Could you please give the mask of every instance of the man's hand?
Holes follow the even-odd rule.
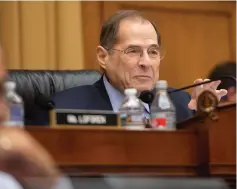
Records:
[[[60,174],[56,167],[53,160],[43,147],[32,137],[25,131],[21,129],[15,128],[10,128],[0,127],[0,170],[12,175],[14,177],[21,183],[26,184],[33,188],[50,188],[53,186]],[[42,182],[37,182],[40,180]]]
[[[223,95],[224,97],[227,93],[227,90],[223,89],[217,90],[218,85],[222,82],[219,80],[217,81],[213,81],[213,82],[202,85],[195,87],[194,88],[191,95],[191,100],[188,105],[189,109],[194,110],[198,109],[197,108],[197,100],[200,94],[205,90],[209,90],[212,91],[217,97],[219,101]],[[200,83],[205,81],[209,81],[209,79],[198,79],[194,81],[195,84]]]

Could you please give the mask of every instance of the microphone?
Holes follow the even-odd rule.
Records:
[[[145,90],[141,92],[139,96],[139,99],[143,101],[144,103],[151,104],[154,98],[154,94],[150,91],[149,90]]]
[[[35,104],[36,104],[43,108],[48,110],[52,110],[55,106],[54,102],[52,101],[40,92],[36,85],[33,84],[33,87],[35,91],[35,100],[34,98]]]
[[[44,94],[38,93],[35,98],[35,103],[39,105],[41,107],[45,109],[49,110],[53,109],[55,105],[53,101],[52,101],[48,98],[43,95]]]
[[[226,75],[224,76],[219,77],[221,78],[214,79],[207,81],[206,81],[199,83],[190,85],[180,88],[169,91],[168,90],[168,94],[174,93],[180,91],[184,90],[198,86],[216,81],[224,79],[229,79],[235,82],[236,85],[236,78],[232,76]],[[154,98],[154,90],[153,92],[148,90],[145,90],[141,92],[139,98],[141,100],[145,103],[150,104],[153,102]]]
[[[169,91],[168,92],[169,94],[180,91],[184,90],[198,86],[205,84],[210,83],[214,81],[216,81],[224,79],[229,79],[235,82],[236,85],[236,79],[235,77],[226,75],[227,76],[221,76],[220,78],[214,79],[207,81],[206,81],[199,83],[190,85],[180,88]]]
[[[150,104],[153,102],[154,98],[154,91],[145,90],[141,92],[139,98],[141,100],[145,103]],[[169,91],[168,90],[168,94],[174,93],[177,92],[188,89],[194,87],[208,83],[215,81],[217,80],[210,80],[211,81],[207,81],[196,84],[189,85],[181,88],[176,89]],[[218,80],[220,79],[216,79]]]

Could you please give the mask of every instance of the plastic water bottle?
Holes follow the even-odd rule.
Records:
[[[175,107],[170,98],[167,92],[167,88],[168,86],[167,81],[163,80],[161,80],[156,83],[156,94],[154,100],[151,105],[150,109],[151,113],[151,122],[152,126],[154,129],[169,130],[175,130],[176,128],[176,111]]]
[[[125,89],[124,93],[125,95],[124,101],[122,103],[119,110],[121,123],[122,126],[129,129],[143,129],[145,128],[144,121],[144,114],[145,108],[141,101],[137,98],[137,90],[133,88],[129,88],[131,89]]]
[[[5,93],[5,97],[7,101],[9,109],[9,114],[8,119],[2,124],[6,126],[17,127],[23,127],[24,125],[24,104],[22,99],[16,92],[16,86],[15,82],[11,81],[7,81],[4,83]]]

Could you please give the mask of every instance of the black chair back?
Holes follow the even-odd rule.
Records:
[[[84,85],[90,85],[97,81],[101,76],[100,72],[95,70],[62,70],[64,71],[56,70],[8,70],[8,75],[10,80],[12,80],[16,83],[17,89],[17,93],[23,98],[25,109],[25,123],[26,125],[38,123],[36,119],[40,119],[41,116],[38,114],[43,114],[47,112],[51,108],[50,99],[55,93],[74,87]]]

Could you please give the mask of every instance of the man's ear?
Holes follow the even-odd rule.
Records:
[[[106,70],[106,61],[108,58],[108,53],[106,49],[101,46],[97,46],[96,53],[97,51],[97,59],[99,63],[100,67]]]

